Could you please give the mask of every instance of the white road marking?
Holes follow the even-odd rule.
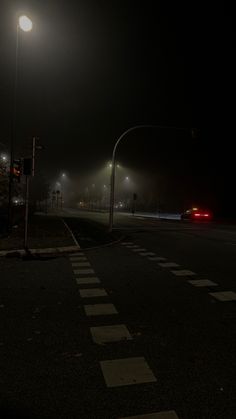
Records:
[[[163,262],[167,260],[166,258],[162,257],[148,257],[149,260]]]
[[[189,276],[196,275],[196,273],[195,273],[190,270],[172,270],[171,272],[177,276]]]
[[[72,262],[72,267],[87,267],[91,266],[89,262]]]
[[[126,246],[127,245],[132,245],[134,243],[132,242],[122,242],[121,244]]]
[[[197,287],[214,286],[218,286],[218,284],[213,282],[214,281],[209,280],[205,280],[203,279],[201,280],[188,280],[188,282],[192,285],[196,286]]]
[[[96,277],[86,277],[84,278],[76,278],[76,281],[78,285],[85,284],[91,284],[100,283],[100,280]]]
[[[76,252],[78,253],[73,253],[69,255],[70,257],[79,256],[84,256],[84,253],[82,252]]]
[[[137,384],[142,383],[156,382],[156,378],[143,357],[136,357],[132,358],[119,359],[113,360],[101,361],[100,364],[102,371],[107,387],[112,387]]]
[[[134,248],[136,249],[132,249],[132,251],[137,252],[144,252],[148,249],[142,248]]]
[[[179,265],[175,263],[171,262],[165,262],[157,264],[162,267],[169,268],[179,267]]]
[[[80,247],[80,246],[74,235],[72,231],[65,221],[61,218],[61,220],[65,226],[68,230],[71,235],[72,238],[76,246]]]
[[[179,419],[176,413],[172,410],[173,411],[166,411],[153,413],[149,414],[139,415],[129,417],[121,418],[119,419]]]
[[[118,313],[114,305],[112,304],[95,304],[91,305],[84,305],[84,309],[87,316],[91,316],[104,315],[118,314]]]
[[[236,293],[231,291],[225,291],[221,292],[216,292],[208,293],[212,296],[220,301],[236,301]]]
[[[145,253],[140,253],[141,256],[155,256],[156,254],[152,252],[143,252]]]
[[[140,246],[136,245],[127,245],[127,248],[134,249],[132,248],[137,248]]]
[[[88,259],[84,256],[79,257],[81,256],[75,256],[77,257],[70,257],[70,261],[72,262],[81,261],[85,261]]]
[[[82,289],[79,291],[80,295],[82,298],[86,298],[99,297],[108,296],[108,295],[105,289],[101,288],[91,288],[89,289]]]
[[[76,275],[85,274],[89,274],[93,273],[93,274],[95,273],[93,269],[76,269],[78,270],[74,270],[74,274]]]
[[[121,341],[127,340],[131,340],[132,338],[126,326],[122,324],[117,325],[93,327],[90,328],[91,335],[94,342],[101,345],[107,343]]]

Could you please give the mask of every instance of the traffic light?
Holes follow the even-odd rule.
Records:
[[[32,158],[24,158],[23,161],[23,174],[27,176],[31,176],[32,174]]]
[[[13,160],[12,174],[14,180],[15,179],[19,182],[20,182],[20,178],[22,173],[22,161],[20,159],[17,159]]]

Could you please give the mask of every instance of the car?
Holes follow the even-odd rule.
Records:
[[[201,208],[194,207],[184,211],[181,215],[181,219],[184,220],[191,220],[208,221],[212,220],[213,215],[211,211],[210,210]]]

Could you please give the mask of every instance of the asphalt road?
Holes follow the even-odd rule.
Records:
[[[232,226],[156,220],[136,217],[120,214],[115,218],[115,229],[122,237],[121,241],[108,246],[99,246],[88,249],[89,244],[96,244],[89,229],[86,238],[79,233],[80,213],[74,210],[65,210],[62,215],[85,249],[77,256],[68,256],[42,261],[28,261],[9,259],[0,259],[1,284],[0,295],[1,336],[0,343],[0,384],[3,408],[24,412],[22,417],[59,418],[99,418],[115,419],[141,415],[148,419],[236,419],[235,383],[236,363],[235,357],[236,349],[236,296],[235,273],[236,229]],[[83,213],[81,217],[106,224],[107,214]],[[221,302],[219,298],[230,299]],[[163,414],[147,416],[158,412]]]

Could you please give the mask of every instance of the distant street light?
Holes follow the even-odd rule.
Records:
[[[7,156],[5,155],[1,155],[1,160],[4,162],[8,161],[7,160]]]
[[[9,182],[8,205],[8,233],[11,228],[11,222],[12,200],[12,190],[13,176],[14,154],[14,147],[16,132],[16,112],[17,92],[18,70],[18,66],[19,44],[19,31],[20,29],[25,32],[31,31],[33,26],[32,21],[28,17],[24,15],[19,17],[16,28],[16,34],[15,57],[15,71],[14,84],[13,99],[12,120],[11,133],[10,156],[10,163]]]
[[[198,136],[198,130],[194,128],[188,129],[190,128],[177,127],[165,126],[157,125],[148,124],[144,125],[137,125],[130,128],[123,132],[116,142],[114,146],[112,156],[111,168],[110,193],[110,199],[109,220],[109,232],[112,232],[113,227],[114,209],[115,186],[115,170],[116,166],[115,162],[116,152],[117,147],[120,142],[126,135],[132,131],[139,129],[150,128],[154,128],[169,129],[185,131],[191,131],[192,138],[197,138]]]
[[[110,168],[112,168],[112,164],[110,161],[108,164],[109,169]],[[120,168],[120,165],[118,164],[116,164],[116,168]]]
[[[61,207],[62,209],[62,205],[65,201],[65,184],[68,179],[66,174],[64,171],[61,175]]]

